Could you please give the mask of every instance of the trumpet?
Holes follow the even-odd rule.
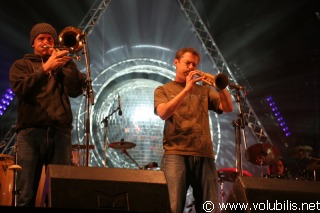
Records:
[[[224,89],[228,86],[229,82],[229,79],[227,75],[223,73],[220,73],[214,76],[208,73],[207,73],[200,71],[199,70],[197,75],[204,78],[202,80],[203,83],[214,87],[219,90],[223,90]]]
[[[77,55],[76,59],[77,58],[79,61],[80,57],[79,55],[78,57],[78,53],[83,49],[84,45],[83,39],[85,35],[85,33],[83,32],[78,28],[72,26],[68,26],[61,31],[58,38],[59,40],[59,44],[55,46],[51,46],[45,45],[41,47],[48,49],[51,48],[53,48],[61,50],[68,50],[70,54]]]
[[[70,48],[68,47],[57,46],[43,45],[42,48],[47,49],[53,48],[54,49],[62,50],[66,50],[70,51]]]

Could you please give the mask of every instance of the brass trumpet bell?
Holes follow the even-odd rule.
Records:
[[[220,73],[216,75],[214,79],[215,85],[214,83],[214,87],[218,89],[219,90],[225,89],[229,84],[229,80],[228,76],[222,73]]]
[[[71,54],[75,54],[79,52],[83,49],[84,45],[82,38],[84,34],[80,29],[72,26],[68,26],[61,31],[59,35],[59,49],[68,49]]]
[[[202,81],[203,83],[214,87],[218,90],[222,90],[226,88],[229,84],[229,79],[227,75],[223,73],[220,73],[214,76],[208,73],[207,73],[200,71],[199,72],[199,76],[203,77]]]

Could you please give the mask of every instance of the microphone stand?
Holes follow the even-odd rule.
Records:
[[[244,117],[244,115],[240,102],[240,88],[242,87],[238,87],[237,90],[236,102],[239,110],[238,119],[233,121],[232,123],[235,128],[236,149],[236,172],[242,176],[243,176],[242,159],[242,147],[241,140],[242,142],[241,135],[242,135],[245,147],[245,151],[247,148],[247,143],[246,136],[245,127],[247,123]]]
[[[123,153],[127,155],[135,164],[141,171],[142,169],[143,171],[144,167],[140,166],[129,154],[124,147],[121,151]]]
[[[106,154],[107,150],[107,146],[108,142],[107,144],[108,127],[108,123],[109,119],[108,121],[109,117],[110,117],[116,112],[120,110],[120,106],[118,106],[118,108],[114,110],[100,122],[103,123],[104,123],[105,130],[104,143],[104,167],[108,166],[107,165],[106,157],[107,153]]]
[[[86,33],[83,37],[84,51],[86,66],[87,73],[86,88],[86,112],[85,125],[85,129],[86,149],[86,164],[85,164],[88,168],[89,162],[89,151],[90,133],[90,104],[93,105],[94,105],[94,99],[92,86],[91,75],[90,67],[89,62],[89,58],[88,54],[86,38]]]

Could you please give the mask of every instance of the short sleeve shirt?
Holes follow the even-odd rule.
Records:
[[[219,93],[209,86],[196,84],[188,95],[185,96],[182,102],[172,116],[165,120],[163,135],[163,146],[166,154],[172,154],[187,155],[205,157],[214,158],[213,145],[210,132],[209,119],[209,110],[212,110],[218,113],[223,113],[218,108],[220,102]],[[154,105],[155,109],[159,104],[168,102],[181,92],[185,86],[185,83],[180,83],[173,81],[155,88],[154,97]]]

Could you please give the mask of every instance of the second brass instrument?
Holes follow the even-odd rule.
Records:
[[[84,45],[84,44],[81,38],[85,34],[80,29],[72,26],[68,26],[61,31],[59,35],[59,43],[58,45],[53,47],[45,45],[43,48],[55,48],[61,50],[69,50],[69,53],[72,54],[76,54],[80,52],[83,49]],[[79,60],[78,56],[77,59]]]
[[[64,28],[59,35],[59,43],[61,47],[65,48],[69,48],[70,53],[77,53],[82,50],[84,46],[83,41],[81,38],[84,34],[85,33],[80,30],[81,29],[71,26]]]
[[[223,73],[220,73],[214,76],[208,73],[202,72],[203,71],[198,71],[198,75],[204,78],[201,80],[206,84],[214,87],[219,90],[223,90],[224,89],[228,86],[229,82],[229,79],[227,75]]]

